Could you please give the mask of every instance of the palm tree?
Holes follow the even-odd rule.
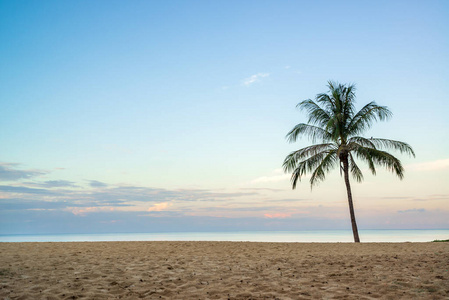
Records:
[[[381,121],[389,119],[392,115],[391,111],[386,107],[377,105],[374,101],[367,104],[359,111],[355,112],[355,85],[344,85],[328,81],[329,93],[318,94],[315,101],[310,99],[300,102],[297,107],[307,112],[309,118],[307,124],[301,123],[297,125],[285,136],[289,142],[295,142],[300,136],[308,136],[314,142],[322,142],[290,153],[284,160],[283,167],[285,172],[292,172],[291,180],[292,188],[296,188],[297,182],[304,175],[311,172],[310,187],[325,179],[327,172],[338,166],[343,174],[347,192],[352,228],[355,242],[360,242],[355,216],[349,177],[349,173],[358,182],[363,181],[363,175],[356,162],[356,158],[367,163],[372,174],[376,175],[376,165],[385,167],[402,179],[404,175],[404,169],[399,159],[382,149],[390,149],[415,156],[413,149],[406,143],[393,140],[378,138],[366,138],[359,135],[370,128],[374,121]]]

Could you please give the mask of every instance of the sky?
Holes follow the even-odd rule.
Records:
[[[371,175],[363,163],[364,183],[352,183],[357,221],[360,229],[449,229],[449,215],[449,5],[448,1],[138,1],[0,1],[0,234],[89,233],[351,229],[344,182],[337,169],[330,173],[325,181],[311,190],[307,177],[292,191],[289,176],[282,171],[282,163],[286,155],[312,143],[304,138],[290,145],[284,137],[296,124],[308,121],[306,115],[295,108],[297,103],[327,91],[327,82],[331,80],[346,84],[357,84],[357,109],[371,101],[387,106],[394,114],[390,121],[375,124],[365,135],[404,141],[414,148],[416,159],[395,152],[405,166],[405,178],[401,180],[380,168],[376,176]]]

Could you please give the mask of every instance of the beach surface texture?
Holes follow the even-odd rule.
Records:
[[[205,242],[62,242],[56,243],[0,243],[0,299],[220,299],[449,299],[449,243],[300,243]]]

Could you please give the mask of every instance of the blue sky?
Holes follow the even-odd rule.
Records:
[[[294,108],[298,102],[327,91],[327,80],[357,84],[358,107],[372,100],[391,109],[395,115],[391,121],[377,124],[365,135],[401,140],[411,144],[417,155],[415,159],[400,155],[406,169],[406,177],[402,181],[381,170],[375,178],[365,171],[365,182],[353,185],[357,218],[361,228],[449,228],[449,121],[446,115],[449,110],[449,5],[447,1],[313,1],[0,1],[0,145],[0,233],[119,232],[233,230],[285,230],[350,228],[344,185],[337,170],[311,192],[307,179],[294,191],[290,189],[289,176],[281,171],[283,158],[291,151],[307,145],[311,142],[305,139],[289,145],[284,136],[295,124],[306,121],[306,117]]]

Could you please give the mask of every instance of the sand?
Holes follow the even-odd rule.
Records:
[[[0,243],[0,299],[221,299],[424,299],[449,299],[449,243],[369,243],[365,244],[339,243],[265,243],[231,242],[66,242],[62,243]]]

